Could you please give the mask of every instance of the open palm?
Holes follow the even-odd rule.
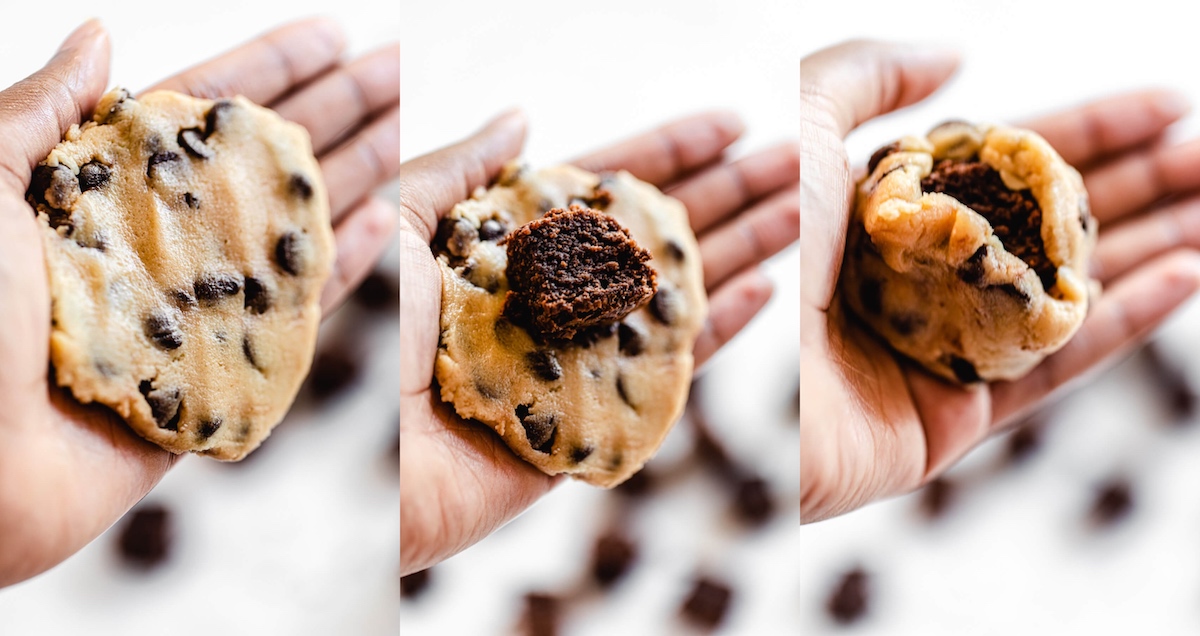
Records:
[[[108,84],[109,42],[105,30],[93,20],[75,31],[45,68],[0,93],[0,321],[6,326],[0,333],[0,494],[0,586],[19,581],[55,565],[103,532],[162,478],[178,457],[137,437],[116,414],[105,407],[80,405],[48,378],[49,296],[38,225],[24,197],[34,166],[52,150],[70,125],[88,116]],[[394,206],[370,195],[372,190],[395,177],[398,170],[398,46],[385,48],[343,65],[338,62],[344,43],[338,27],[326,21],[310,20],[285,26],[222,56],[155,85],[209,99],[241,94],[307,127],[328,186],[339,257],[333,275],[322,296],[322,308],[331,310],[358,284],[392,239],[396,216]]]
[[[1041,134],[1070,163],[1081,171],[1101,232],[1092,268],[1106,290],[1073,340],[1020,380],[964,388],[944,383],[902,359],[846,315],[835,293],[855,183],[842,139],[855,127],[872,118],[925,98],[957,68],[956,56],[918,48],[872,42],[851,42],[820,51],[802,61],[802,296],[802,520],[815,521],[845,512],[877,499],[910,491],[938,475],[974,447],[1046,400],[1053,392],[1134,346],[1200,287],[1200,255],[1189,247],[1200,246],[1200,142],[1168,146],[1160,140],[1166,128],[1187,110],[1178,97],[1162,90],[1122,95],[1020,124]]]
[[[509,112],[464,142],[401,165],[401,319],[402,323],[401,432],[401,557],[403,575],[422,569],[473,544],[532,504],[557,482],[511,452],[490,428],[462,420],[440,399],[432,382],[439,330],[441,275],[429,245],[440,217],[479,186],[486,185],[522,148],[526,126],[520,114]],[[799,233],[798,191],[799,157],[794,143],[783,144],[733,162],[721,163],[721,153],[742,134],[741,124],[728,114],[710,113],[686,118],[571,162],[590,171],[624,170],[661,188],[684,203],[699,241],[711,313],[694,349],[698,367],[747,324],[769,299],[771,286],[756,265],[796,240]]]

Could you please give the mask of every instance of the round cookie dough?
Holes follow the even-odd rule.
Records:
[[[238,460],[257,447],[286,413],[310,367],[321,313],[318,298],[331,269],[335,251],[324,184],[306,130],[241,97],[213,102],[164,90],[135,99],[121,88],[104,95],[91,121],[70,129],[63,140],[36,169],[27,197],[40,221],[52,300],[51,359],[56,380],[82,402],[99,402],[117,411],[139,435],[174,453],[195,451],[224,460]]]
[[[549,474],[565,473],[597,486],[614,487],[636,472],[652,456],[684,409],[693,369],[692,347],[708,312],[699,252],[683,205],[627,173],[596,175],[567,165],[533,172],[513,164],[506,167],[495,185],[456,205],[442,222],[434,242],[443,279],[441,333],[435,371],[443,400],[452,403],[460,417],[477,420],[495,429],[515,453]],[[572,203],[603,212],[623,226],[638,246],[649,251],[658,289],[650,300],[617,323],[578,331],[570,341],[545,338],[505,318],[504,308],[509,289],[504,236],[555,208],[568,209]]]
[[[895,349],[943,378],[960,383],[1017,379],[1066,343],[1084,321],[1091,297],[1099,293],[1099,284],[1089,277],[1088,266],[1098,227],[1090,213],[1082,178],[1036,132],[996,125],[976,125],[955,121],[934,128],[926,138],[906,137],[877,151],[869,163],[867,176],[859,182],[838,291],[851,310]]]

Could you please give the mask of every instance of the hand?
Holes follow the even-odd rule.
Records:
[[[814,521],[840,514],[877,499],[910,491],[940,474],[972,448],[1044,402],[1052,393],[1128,351],[1200,287],[1200,255],[1190,248],[1200,244],[1200,142],[1169,146],[1160,141],[1165,129],[1187,110],[1180,97],[1166,91],[1133,92],[1020,124],[1043,135],[1067,162],[1081,170],[1101,230],[1093,268],[1105,291],[1072,341],[1020,380],[963,388],[944,383],[904,360],[848,320],[834,296],[854,187],[843,137],[862,122],[926,98],[956,69],[957,57],[948,52],[872,42],[854,42],[820,51],[802,60],[802,148],[804,171],[801,193],[805,234],[802,239],[801,364],[802,373],[801,512],[803,521]],[[1180,198],[1160,205],[1169,195]]]
[[[478,187],[488,184],[504,163],[520,154],[526,132],[522,115],[509,112],[463,142],[401,165],[401,290],[401,574],[422,570],[478,541],[536,501],[561,479],[549,477],[511,452],[491,429],[460,419],[432,388],[439,329],[441,274],[429,247],[439,218]],[[799,159],[795,144],[784,144],[731,163],[721,163],[721,154],[742,132],[740,121],[729,115],[715,113],[689,117],[572,162],[590,171],[626,169],[637,177],[655,184],[685,204],[698,237],[711,313],[694,349],[698,367],[747,324],[769,299],[772,287],[757,265],[794,241],[799,233],[798,191]]]
[[[49,295],[37,222],[25,198],[33,167],[53,149],[70,125],[88,116],[108,84],[109,39],[101,25],[93,20],[76,29],[45,68],[0,93],[0,300],[0,405],[0,545],[0,586],[20,581],[52,567],[101,534],[159,481],[179,457],[142,440],[109,408],[76,403],[67,391],[48,383]],[[241,93],[308,128],[330,193],[338,253],[335,271],[322,296],[322,308],[330,311],[357,285],[392,240],[396,214],[392,205],[369,195],[374,188],[394,178],[398,171],[398,48],[388,47],[344,65],[336,63],[344,42],[336,26],[324,21],[307,21],[283,27],[218,58],[177,75],[157,86],[211,98]]]

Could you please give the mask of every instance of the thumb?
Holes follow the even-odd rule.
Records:
[[[85,115],[91,112],[103,92],[108,80],[110,50],[107,32],[98,20],[92,19],[75,29],[43,68],[0,93],[0,170],[17,181],[22,190],[27,186],[33,166],[47,155],[61,140],[63,135],[72,124],[80,123]]]
[[[801,61],[801,81],[803,105],[827,117],[818,119],[842,138],[857,126],[871,119],[924,99],[944,83],[958,66],[959,57],[956,52],[939,46],[902,44],[873,41],[852,41],[818,51]]]
[[[458,143],[401,164],[399,176],[401,213],[412,227],[421,233],[426,243],[432,240],[439,218],[458,202],[469,197],[476,187],[487,185],[506,162],[516,157],[522,150],[526,133],[526,118],[519,110],[512,110],[498,116],[473,135]]]

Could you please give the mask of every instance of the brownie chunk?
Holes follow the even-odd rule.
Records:
[[[983,216],[991,225],[994,232],[1006,249],[1034,269],[1047,291],[1055,285],[1057,267],[1046,255],[1041,233],[1042,211],[1038,201],[1029,190],[1011,190],[1004,183],[998,171],[980,161],[959,161],[945,159],[937,162],[930,175],[921,180],[922,191],[947,194]]]
[[[510,287],[506,300],[505,313],[511,320],[548,339],[571,339],[578,331],[591,327],[617,322],[653,297],[657,289],[655,272],[645,263],[651,259],[650,253],[636,244],[625,229],[608,215],[573,204],[570,209],[553,208],[543,217],[516,229],[503,240],[509,256],[506,271]]]

